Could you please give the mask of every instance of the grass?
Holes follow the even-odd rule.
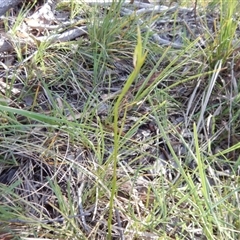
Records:
[[[237,39],[238,2],[221,0],[218,7],[215,1],[186,2],[185,5],[198,4],[198,16],[205,16],[198,22],[205,31],[191,41],[186,29],[181,29],[176,21],[173,25],[175,32],[186,31],[182,49],[159,45],[152,40],[153,32],[147,27],[157,19],[163,19],[169,15],[174,21],[178,18],[178,12],[137,16],[133,12],[130,16],[121,16],[121,2],[99,10],[99,7],[84,5],[77,1],[66,1],[56,7],[68,11],[73,21],[81,13],[87,23],[88,35],[66,42],[53,43],[35,41],[23,50],[22,45],[15,42],[12,56],[16,61],[11,65],[0,65],[6,87],[0,91],[0,237],[13,239],[239,239],[240,202],[239,202],[239,92]],[[24,6],[12,30],[17,31],[24,17],[31,9]],[[209,28],[209,9],[220,18],[216,20],[214,32]],[[5,30],[12,27],[5,21]],[[204,46],[197,45],[202,37]],[[56,32],[39,32],[42,34],[55,34]],[[167,29],[156,28],[161,33]]]

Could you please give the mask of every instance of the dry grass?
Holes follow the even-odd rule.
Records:
[[[219,45],[225,39],[226,22],[214,21],[219,14],[199,9],[198,16],[200,20],[197,26],[191,12],[171,12],[140,16],[144,23],[139,23],[139,15],[122,16],[120,5],[101,9],[70,2],[64,6],[64,12],[77,21],[76,26],[81,27],[87,23],[87,34],[67,42],[37,42],[26,48],[16,42],[12,53],[2,53],[0,88],[0,238],[5,239],[119,239],[238,239],[240,222],[239,215],[239,92],[239,56],[237,47],[228,43]],[[183,46],[179,49],[160,45],[153,41],[155,32]],[[139,55],[142,51],[148,53],[138,76],[133,74],[139,63],[134,66],[133,56]],[[237,25],[226,17],[232,42],[239,35]],[[142,32],[142,48],[137,39],[137,27],[138,23]],[[49,31],[38,31],[39,36],[57,33]],[[31,16],[33,9],[22,14],[17,22],[26,15]],[[230,9],[227,13],[222,10],[221,14],[230,17]],[[31,29],[31,34],[37,37],[36,29]],[[4,22],[6,29],[14,27]],[[219,54],[220,48],[224,48],[224,54]],[[80,11],[84,21],[76,14]],[[149,31],[152,22],[155,26]],[[238,17],[232,11],[232,17]]]

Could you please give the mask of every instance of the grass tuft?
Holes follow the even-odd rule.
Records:
[[[56,6],[52,6],[61,17],[52,22],[46,19],[44,30],[29,26],[26,19],[43,6],[41,1],[31,1],[28,6],[24,5],[16,18],[11,10],[3,21],[4,28],[13,47],[12,52],[1,53],[0,106],[0,239],[167,239],[238,239],[240,222],[239,181],[240,148],[239,139],[239,77],[238,44],[236,40],[239,36],[237,1],[183,1],[179,7],[172,1],[166,1],[166,6],[150,12],[134,3],[127,5],[122,1],[102,6],[69,0],[58,2]],[[78,30],[84,28],[85,33],[68,41],[53,41],[67,30]],[[18,29],[24,30],[27,38],[22,39]]]

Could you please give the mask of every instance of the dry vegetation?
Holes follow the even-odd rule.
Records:
[[[99,5],[70,1],[30,1],[10,10],[1,20],[0,107],[0,239],[155,239],[239,239],[240,215],[239,175],[240,171],[239,145],[239,71],[240,67],[239,52],[239,21],[237,13],[238,2],[221,1],[195,2],[186,1],[187,7],[179,6],[173,2],[154,9],[146,9],[152,4],[125,4]]]

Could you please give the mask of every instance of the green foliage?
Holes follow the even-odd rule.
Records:
[[[239,7],[239,5],[238,1],[219,0],[221,1],[218,2],[220,6],[220,26],[215,28],[215,38],[214,36],[213,42],[210,47],[210,54],[209,59],[212,66],[216,66],[215,65],[217,61],[222,60],[224,65],[228,59],[232,54],[236,47],[234,44],[236,36],[236,31],[238,24],[238,17],[236,13],[236,11]]]
[[[122,128],[119,129],[118,126],[119,115],[120,105],[123,98],[125,96],[132,85],[133,81],[136,80],[142,66],[143,66],[147,53],[144,53],[144,49],[143,49],[140,29],[138,26],[138,41],[134,52],[133,59],[134,70],[130,75],[125,84],[114,106],[114,143],[113,164],[113,178],[111,186],[112,187],[111,194],[109,210],[108,229],[108,239],[111,239],[112,229],[112,214],[114,206],[114,200],[115,194],[117,190],[117,167],[119,151],[120,140],[122,132]],[[122,124],[123,127],[124,123],[125,119],[123,119]]]
[[[213,40],[207,49],[196,48],[199,39],[189,41],[181,50],[156,44],[152,40],[152,32],[146,29],[158,19],[163,22],[168,13],[143,16],[121,16],[122,2],[114,2],[110,7],[88,6],[81,1],[69,0],[57,3],[57,9],[70,12],[70,19],[75,19],[80,12],[84,12],[89,34],[75,41],[63,43],[36,42],[34,53],[27,62],[19,46],[15,45],[16,55],[21,64],[17,65],[13,75],[3,76],[8,87],[1,88],[0,111],[0,169],[2,173],[12,167],[18,167],[16,175],[5,184],[0,184],[0,223],[9,224],[11,220],[20,219],[27,229],[22,235],[29,231],[28,237],[54,238],[67,239],[109,239],[125,237],[129,239],[195,239],[198,235],[211,239],[237,239],[239,235],[239,178],[237,174],[240,162],[239,153],[239,81],[229,77],[229,70],[222,71],[227,62],[232,62],[237,24],[237,1],[184,1],[189,7],[197,3],[201,6],[220,8],[220,20],[213,35],[207,36]],[[24,11],[19,17],[13,30],[23,22]],[[19,95],[13,93],[14,88],[20,83],[22,87]],[[28,95],[32,96],[32,103],[28,105],[23,99]],[[118,65],[126,67],[129,72],[119,71]],[[174,22],[174,31],[178,31],[178,22]],[[79,25],[75,22],[71,28]],[[227,165],[229,171],[223,171]]]

